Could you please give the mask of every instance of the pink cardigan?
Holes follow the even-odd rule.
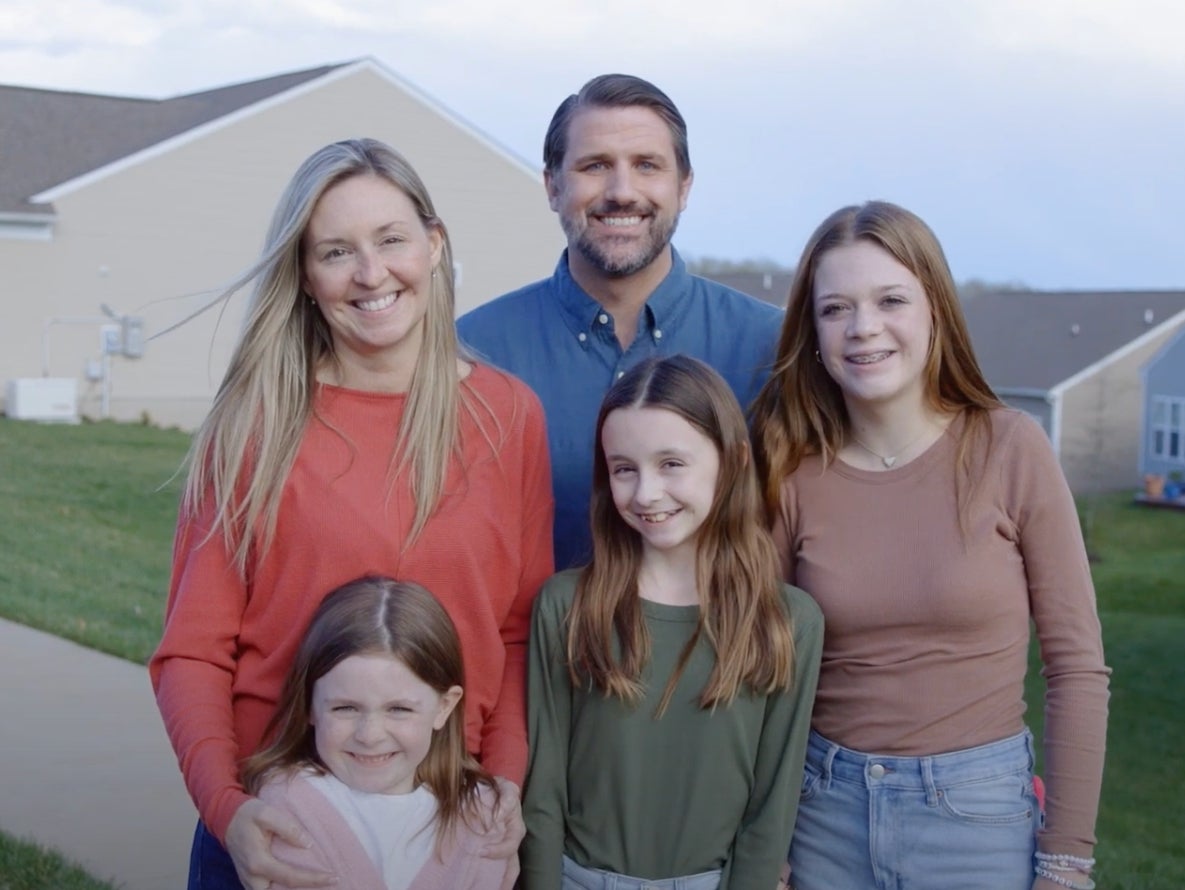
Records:
[[[337,890],[387,890],[382,876],[339,811],[306,778],[297,775],[272,779],[261,789],[259,797],[269,804],[285,810],[298,820],[312,838],[313,844],[308,848],[295,847],[276,838],[273,842],[273,854],[280,860],[297,867],[334,873],[338,878]],[[517,855],[505,860],[480,857],[479,852],[488,836],[463,819],[458,821],[454,838],[443,845],[442,856],[432,855],[409,886],[408,890],[511,890],[519,871]],[[483,789],[481,801],[484,820],[492,825],[493,795]],[[285,886],[273,883],[272,890],[291,890]]]

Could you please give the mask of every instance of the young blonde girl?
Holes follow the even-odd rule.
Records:
[[[493,778],[465,749],[462,700],[464,677],[460,640],[447,612],[425,588],[373,575],[350,582],[331,592],[316,611],[285,682],[266,747],[245,762],[242,777],[247,791],[296,818],[313,843],[304,848],[275,837],[271,851],[277,858],[292,865],[337,875],[339,890],[486,890],[513,885],[518,861],[486,858],[478,854],[494,826],[493,810],[500,794]]]
[[[778,881],[794,820],[822,640],[822,617],[809,596],[778,581],[775,547],[761,520],[759,495],[740,406],[720,376],[698,360],[676,356],[642,362],[617,381],[602,403],[597,424],[592,504],[593,559],[589,565],[553,576],[537,598],[530,641],[528,703],[531,756],[524,805],[528,836],[521,851],[528,890],[599,887],[772,890]]]

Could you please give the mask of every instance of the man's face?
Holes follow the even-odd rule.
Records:
[[[559,215],[571,255],[576,252],[592,270],[611,278],[629,277],[647,267],[666,251],[681,212],[685,207],[693,176],[680,176],[672,138],[668,125],[650,108],[639,106],[609,108],[593,107],[579,110],[569,123],[566,153],[558,173],[544,173],[550,207]]]

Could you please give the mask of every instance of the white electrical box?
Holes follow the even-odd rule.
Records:
[[[9,418],[52,422],[79,423],[76,378],[12,378],[7,382],[5,413]]]

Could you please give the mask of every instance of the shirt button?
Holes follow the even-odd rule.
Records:
[[[654,332],[654,337],[657,341],[663,337],[663,333],[661,329],[656,329]]]
[[[605,313],[601,313],[597,318],[598,322],[602,324],[607,324],[609,320],[609,316]]]
[[[579,332],[577,336],[579,341],[583,343],[587,340],[587,334],[583,332]]]
[[[625,371],[618,371],[616,375],[617,378],[619,379],[624,376]]]
[[[878,763],[872,765],[869,769],[869,775],[874,779],[882,779],[886,771],[884,766]]]

